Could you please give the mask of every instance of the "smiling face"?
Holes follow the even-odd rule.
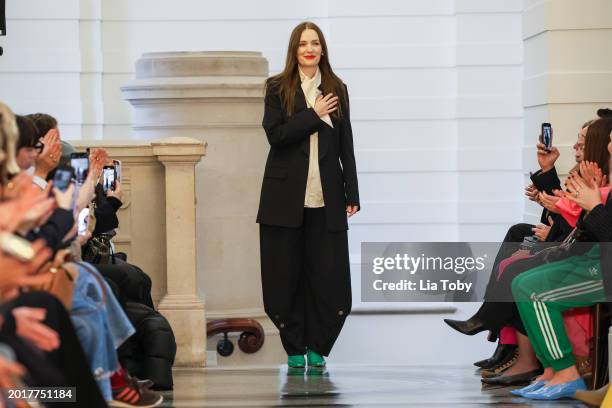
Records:
[[[577,163],[579,163],[583,161],[584,155],[584,151],[586,134],[589,126],[585,126],[587,127],[582,128],[578,134],[578,137],[576,142],[573,147],[575,151],[575,159]]]
[[[302,32],[297,50],[297,55],[296,55],[299,67],[304,71],[310,71],[314,68],[317,67],[321,59],[322,47],[319,37],[316,31],[312,29],[307,29]]]

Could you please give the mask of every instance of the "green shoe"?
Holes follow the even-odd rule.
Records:
[[[308,364],[309,366],[314,367],[325,367],[326,363],[324,357],[315,352],[311,350],[307,351]]]
[[[288,356],[288,363],[287,363],[289,368],[304,368],[306,363],[305,364],[305,359],[303,355],[291,355],[293,356]]]

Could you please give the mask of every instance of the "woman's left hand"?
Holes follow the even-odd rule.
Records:
[[[348,217],[350,217],[360,210],[358,205],[347,205],[346,210]]]
[[[574,202],[586,211],[591,211],[593,208],[602,203],[601,196],[598,186],[593,182],[588,182],[586,181],[576,173],[572,173],[569,177],[567,183],[571,193],[566,195],[567,198]]]

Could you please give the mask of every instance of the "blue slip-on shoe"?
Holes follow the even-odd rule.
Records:
[[[535,381],[533,382],[527,386],[522,388],[510,391],[511,394],[522,397],[524,393],[532,392],[537,390],[541,388],[545,385],[546,381]]]
[[[527,393],[523,393],[522,397],[537,400],[556,400],[564,398],[573,398],[576,391],[582,390],[586,390],[586,386],[583,379],[581,378],[573,381],[550,386],[544,386],[537,390]]]

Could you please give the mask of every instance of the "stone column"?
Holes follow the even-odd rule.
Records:
[[[200,143],[186,144],[187,140],[177,148],[182,138],[175,138],[171,140],[152,142],[153,153],[165,167],[166,225],[166,251],[167,293],[158,306],[159,311],[167,317],[173,329],[177,344],[176,364],[180,366],[203,366],[205,361],[206,323],[204,305],[197,292],[196,239],[195,182],[195,167],[205,152],[205,146]]]
[[[612,2],[604,0],[565,1],[557,0],[524,0],[523,21],[523,53],[524,57],[523,80],[524,136],[523,168],[525,173],[537,167],[535,156],[535,146],[542,122],[550,122],[554,130],[554,143],[562,153],[557,163],[557,170],[564,175],[575,163],[572,149],[579,128],[585,121],[595,118],[597,108],[612,107],[612,55],[609,51],[612,32]],[[528,204],[528,221],[539,220],[540,210],[534,205]]]
[[[198,275],[197,286],[200,294],[204,294],[207,319],[243,317],[260,319],[268,336],[277,332],[265,316],[261,298],[258,226],[255,222],[264,167],[269,146],[262,128],[264,82],[268,74],[268,63],[259,52],[169,52],[144,54],[136,63],[136,78],[122,89],[124,96],[134,107],[133,139],[157,139],[171,136],[188,137],[204,141],[208,144],[206,159],[196,166],[196,250]],[[178,268],[168,263],[169,295],[171,279],[177,279]],[[267,363],[256,359],[266,353],[261,352],[246,356],[252,364]],[[265,349],[274,343],[280,351],[279,342],[273,343],[266,340]],[[236,351],[232,357],[241,356],[242,352]]]

